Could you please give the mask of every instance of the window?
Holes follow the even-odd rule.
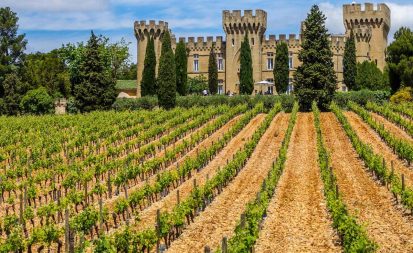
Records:
[[[292,78],[289,78],[289,82],[287,90],[287,94],[291,94],[294,90],[293,82]]]
[[[218,94],[224,94],[224,87],[223,80],[218,80]]]
[[[293,69],[293,52],[289,52],[289,69]]]
[[[255,42],[254,38],[251,38],[251,44],[254,45],[255,43]]]
[[[223,71],[224,69],[223,59],[223,55],[222,53],[218,53],[217,56],[217,65],[218,71]]]
[[[269,52],[268,54],[267,52],[267,70],[273,70],[274,66],[274,54]]]
[[[198,72],[199,70],[199,56],[198,54],[194,54],[194,68],[193,68],[195,72]]]
[[[235,40],[233,38],[232,40],[232,46],[236,45],[235,44]]]
[[[271,95],[273,94],[274,86],[275,85],[270,85],[267,87],[267,91],[266,94],[271,94]],[[271,83],[274,83],[274,79],[270,78],[268,78],[267,81]]]

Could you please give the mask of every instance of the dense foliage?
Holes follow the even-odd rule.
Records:
[[[217,94],[218,90],[218,69],[217,65],[216,56],[213,47],[211,47],[210,54],[209,53],[208,72],[208,85],[210,94]]]
[[[274,83],[277,93],[280,94],[286,93],[288,87],[289,81],[289,66],[288,45],[284,42],[282,42],[277,44],[276,49],[274,67],[273,73],[274,79]]]
[[[331,50],[328,31],[325,25],[326,17],[315,4],[311,9],[304,23],[303,40],[301,49],[298,57],[302,64],[298,67],[294,78],[296,95],[300,104],[300,109],[307,111],[311,110],[312,101],[316,101],[319,108],[323,110],[327,109],[333,98],[337,86],[337,82],[332,59],[333,55]]]
[[[148,37],[148,41],[147,44],[143,70],[142,74],[141,87],[141,96],[156,95],[156,59],[154,43],[154,39]]]
[[[197,76],[188,78],[188,94],[201,95],[203,90],[207,90],[209,89],[208,85],[208,81],[206,77],[203,75],[199,75]]]
[[[22,99],[20,103],[21,108],[24,113],[35,114],[40,115],[38,114],[42,114],[51,113],[53,110],[54,102],[52,97],[48,95],[47,89],[43,87],[39,87],[39,88],[32,90],[28,91]]]
[[[74,82],[74,87],[73,94],[76,99],[78,107],[82,112],[87,112],[95,110],[104,110],[110,108],[116,97],[115,84],[115,80],[110,68],[107,68],[106,62],[107,58],[101,52],[100,48],[104,46],[101,38],[99,38],[92,32],[89,40],[84,49],[84,55],[80,62],[78,77],[78,82]]]
[[[240,79],[239,90],[240,94],[249,95],[251,95],[253,91],[254,87],[253,72],[252,61],[251,50],[248,37],[248,33],[246,31],[246,34],[244,38],[244,40],[241,44],[240,55],[240,75],[239,73]]]
[[[374,62],[366,61],[357,64],[357,75],[355,80],[355,84],[356,84],[353,89],[356,90],[368,89],[369,90],[388,90],[387,81],[384,75]]]
[[[408,86],[413,87],[413,72],[412,68],[413,64],[413,33],[409,28],[405,27],[401,27],[394,35],[394,41],[388,46],[387,51],[387,56],[386,60],[388,64],[389,70],[389,78],[392,91],[395,92],[402,86]]]
[[[388,101],[390,97],[390,92],[388,91],[384,91],[380,90],[376,91],[364,90],[359,90],[361,91],[340,92],[336,92],[334,96],[334,102],[342,108],[346,108],[349,101],[351,101],[361,105],[366,105],[368,101],[371,101],[377,103],[383,103]]]
[[[187,70],[188,60],[187,55],[187,51],[185,43],[181,40],[177,45],[175,52],[176,75],[176,83],[177,91],[181,96],[185,96],[188,92],[187,81],[188,81]]]
[[[343,59],[343,81],[349,90],[353,90],[357,89],[356,86],[357,67],[356,50],[355,40],[353,31],[351,29],[350,36],[346,41]]]
[[[158,89],[157,93],[159,104],[162,108],[169,109],[175,107],[176,101],[176,74],[175,61],[174,54],[171,47],[171,40],[170,35],[168,31],[166,31],[163,36],[162,41],[162,47],[159,65],[157,84]]]

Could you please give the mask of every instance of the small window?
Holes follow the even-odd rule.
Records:
[[[293,52],[289,52],[289,69],[293,69]]]
[[[218,94],[222,95],[223,93],[224,95],[224,85],[223,80],[218,80]]]
[[[274,54],[270,52],[268,53],[267,54],[267,70],[273,70],[274,66]]]
[[[193,68],[194,72],[198,72],[199,70],[199,56],[198,54],[194,54],[194,60],[193,65],[194,63]]]
[[[254,45],[255,43],[255,42],[254,38],[251,38],[251,44]]]
[[[235,44],[235,40],[233,38],[232,40],[232,46],[236,45]]]
[[[217,65],[218,71],[222,71],[224,70],[223,55],[222,53],[218,53],[217,56]]]

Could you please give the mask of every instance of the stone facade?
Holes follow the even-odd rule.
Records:
[[[265,36],[267,25],[267,13],[262,10],[251,11],[246,9],[242,15],[240,10],[231,11],[223,10],[222,23],[226,39],[221,36],[204,38],[200,37],[179,38],[179,41],[185,41],[189,53],[188,58],[188,77],[194,77],[200,75],[208,76],[208,63],[209,53],[212,46],[217,56],[219,87],[219,93],[232,93],[237,94],[239,90],[240,47],[246,33],[248,33],[251,48],[253,64],[253,77],[255,83],[264,80],[272,81],[274,77],[272,69],[274,65],[275,49],[278,42],[287,42],[289,50],[290,80],[292,81],[294,73],[299,65],[298,54],[301,49],[302,34],[279,35],[278,38],[274,35]],[[346,31],[345,35],[330,35],[334,66],[338,80],[337,89],[345,92],[346,88],[343,82],[343,67],[342,62],[346,38],[350,35],[352,29],[356,38],[357,58],[359,62],[366,60],[374,61],[380,69],[384,70],[385,62],[385,52],[387,45],[387,39],[390,26],[390,10],[386,4],[373,5],[368,3],[364,5],[358,4],[343,5],[343,20]],[[143,66],[148,36],[153,36],[155,43],[155,49],[158,64],[161,47],[161,39],[164,31],[169,28],[167,22],[160,21],[156,23],[152,19],[149,24],[145,21],[135,22],[135,34],[138,41],[138,68],[137,81],[138,85],[137,96],[140,97],[140,83],[142,78]],[[172,32],[172,47],[174,51],[178,42]],[[261,87],[256,85],[254,93],[259,92]]]

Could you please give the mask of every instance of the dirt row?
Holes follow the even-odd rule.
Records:
[[[373,119],[377,122],[381,124],[391,133],[397,137],[401,139],[403,139],[410,142],[412,145],[413,143],[413,139],[410,135],[395,124],[391,122],[382,116],[376,113],[372,112],[370,112]]]
[[[350,124],[355,131],[359,137],[363,142],[369,144],[373,148],[374,152],[382,155],[385,159],[387,165],[390,169],[391,161],[393,161],[395,173],[400,176],[404,173],[407,185],[413,185],[413,167],[409,167],[405,161],[400,160],[390,147],[383,141],[377,133],[354,112],[345,112],[345,116],[346,116]],[[391,123],[387,122],[386,128]]]
[[[317,159],[316,135],[312,113],[299,113],[289,146],[284,172],[279,181],[274,198],[271,201],[267,213],[267,217],[264,222],[254,252],[340,252],[341,250],[337,243],[337,237],[332,227],[332,223],[328,214],[323,193],[323,184],[321,180]]]
[[[189,195],[193,188],[193,179],[196,179],[198,187],[204,185],[206,180],[206,175],[213,177],[218,168],[222,167],[226,164],[226,160],[231,158],[236,152],[252,135],[265,117],[263,113],[253,118],[224,148],[209,164],[204,168],[201,171],[192,173],[191,179],[187,180],[177,188],[173,190],[165,197],[161,199],[139,213],[140,222],[131,221],[131,226],[135,228],[138,232],[153,227],[155,224],[156,213],[159,208],[162,212],[170,211],[177,205],[177,191],[179,191],[181,201]],[[112,233],[114,230],[108,232]],[[228,131],[228,127],[225,131]]]
[[[322,131],[326,145],[330,153],[333,169],[337,177],[337,181],[343,200],[347,206],[350,213],[356,216],[359,223],[364,225],[369,237],[379,245],[379,252],[413,252],[413,231],[412,220],[401,213],[394,205],[391,194],[385,187],[376,183],[366,170],[363,163],[359,158],[351,143],[334,114],[330,113],[321,114]],[[370,139],[375,143],[374,135],[365,128],[353,113],[347,113],[346,115],[354,128],[363,140]]]
[[[223,236],[230,237],[232,236],[240,216],[245,210],[246,203],[255,198],[263,182],[271,168],[272,162],[277,156],[288,125],[289,115],[283,113],[276,116],[268,129],[264,134],[244,168],[239,174],[224,190],[195,220],[171,246],[167,252],[202,252],[206,244],[213,249],[219,248]]]

